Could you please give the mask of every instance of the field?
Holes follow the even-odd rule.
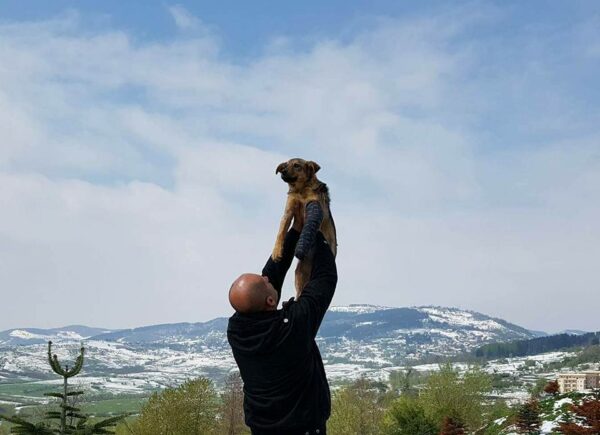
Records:
[[[29,409],[40,406],[49,405],[58,400],[52,398],[44,397],[45,392],[59,391],[46,383],[38,382],[21,382],[23,383],[0,384],[0,406],[16,407],[18,409]],[[85,398],[78,406],[86,413],[94,415],[102,416],[125,412],[130,413],[138,412],[149,395],[113,394],[95,394],[91,393],[83,396]]]

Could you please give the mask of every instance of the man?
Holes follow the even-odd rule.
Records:
[[[285,276],[293,260],[295,247],[302,229],[302,213],[297,210],[292,228],[286,235],[282,260],[275,262],[269,257],[261,275],[243,274],[232,285],[229,294],[229,300],[236,312],[229,320],[227,335],[244,384],[244,408],[246,424],[251,428],[253,435],[326,435],[326,422],[330,415],[331,404],[329,386],[326,378],[321,356],[315,340],[319,327],[332,299],[337,282],[337,271],[334,257],[323,235],[319,231],[315,242],[313,267],[310,280],[298,300],[291,299],[283,304],[283,309],[277,309]]]

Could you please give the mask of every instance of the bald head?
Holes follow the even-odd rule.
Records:
[[[276,309],[278,301],[278,296],[277,292],[271,283],[269,283],[268,278],[255,274],[247,273],[239,276],[233,283],[229,292],[229,300],[231,305],[237,312],[244,313],[248,313],[272,310]]]

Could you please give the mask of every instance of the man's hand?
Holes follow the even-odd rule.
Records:
[[[301,232],[304,225],[304,214],[305,212],[304,207],[302,203],[298,202],[295,207],[294,210],[294,215],[293,224],[292,228],[297,231]]]

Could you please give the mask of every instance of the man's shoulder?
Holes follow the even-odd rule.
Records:
[[[271,320],[275,319],[281,316],[282,310],[278,309],[279,310],[274,310],[251,313],[247,313],[235,312],[228,318],[228,328],[233,326],[240,327],[246,327],[255,324],[267,322]]]

